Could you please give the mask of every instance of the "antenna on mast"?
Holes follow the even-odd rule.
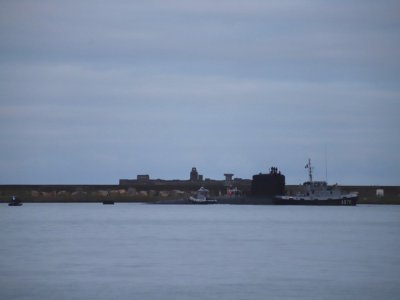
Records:
[[[325,144],[325,181],[328,182],[328,169],[327,154],[327,148]]]

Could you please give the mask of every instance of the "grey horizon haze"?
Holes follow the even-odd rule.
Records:
[[[191,168],[195,167],[207,178],[222,179],[225,172],[234,173],[235,177],[248,178],[275,165],[285,174],[287,184],[299,184],[308,178],[304,165],[310,157],[315,167],[315,179],[325,179],[325,148],[328,156],[328,179],[329,183],[373,185],[400,185],[400,1],[377,1],[263,1],[259,0],[185,1],[39,1],[0,1],[0,184],[116,184],[120,178],[135,178],[137,174],[149,174],[152,178],[187,179]]]

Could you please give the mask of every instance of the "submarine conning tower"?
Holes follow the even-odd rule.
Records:
[[[263,174],[261,173],[252,177],[251,192],[252,196],[266,196],[285,195],[285,176],[279,172],[277,167],[270,167],[270,174]]]

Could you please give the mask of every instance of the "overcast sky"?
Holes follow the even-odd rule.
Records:
[[[248,178],[275,165],[285,174],[287,184],[299,184],[307,179],[305,164],[310,157],[315,165],[315,178],[325,180],[325,148],[327,153],[328,179],[329,183],[373,185],[400,185],[400,2],[387,0],[378,1],[258,0],[222,0],[70,1],[39,0],[31,1],[11,1],[0,1],[0,184],[116,184],[120,178],[136,178],[136,174],[150,174],[151,178],[187,179],[192,166],[207,178],[222,179],[225,172],[235,173],[235,177]]]

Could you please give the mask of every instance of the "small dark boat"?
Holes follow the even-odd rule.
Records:
[[[105,205],[114,205],[114,201],[108,200],[110,201],[103,201],[102,204]]]
[[[310,158],[306,167],[309,171],[309,180],[303,184],[304,192],[293,196],[289,195],[285,195],[275,196],[273,203],[280,205],[320,205],[343,206],[356,206],[358,199],[358,192],[349,192],[347,193],[343,192],[335,186],[328,186],[325,181],[313,181],[312,176],[312,172],[311,161]]]
[[[12,196],[11,202],[8,203],[8,206],[22,206],[22,202],[15,196]]]

